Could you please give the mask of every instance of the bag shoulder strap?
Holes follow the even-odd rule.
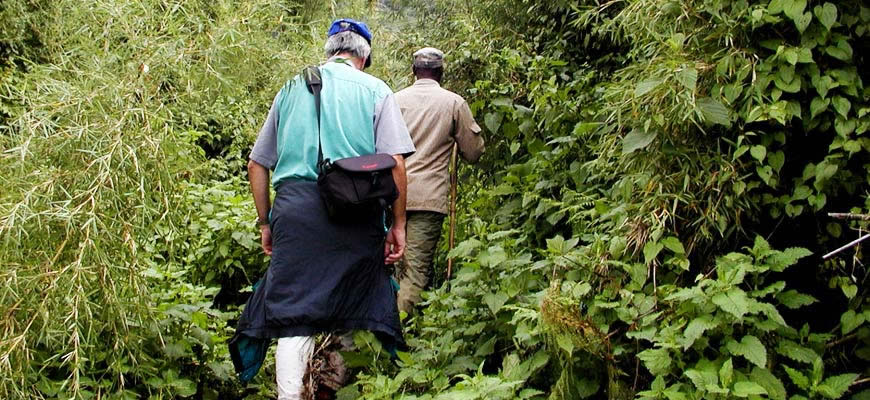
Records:
[[[308,91],[314,95],[315,105],[315,109],[317,117],[318,133],[318,157],[317,166],[319,170],[323,161],[322,145],[320,124],[321,120],[320,110],[321,106],[321,90],[323,85],[320,71],[317,66],[308,66],[303,71],[303,76],[305,80]]]

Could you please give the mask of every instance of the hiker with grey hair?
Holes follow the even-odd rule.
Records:
[[[407,244],[405,255],[396,273],[400,288],[397,299],[399,310],[410,313],[421,298],[421,293],[427,284],[437,242],[441,235],[442,224],[448,209],[449,174],[448,167],[451,149],[455,142],[462,158],[471,163],[477,162],[484,150],[484,141],[480,134],[481,129],[475,121],[467,102],[460,96],[440,86],[444,70],[444,54],[438,49],[427,47],[415,52],[412,70],[417,80],[413,85],[396,93],[396,98],[417,150],[414,157],[406,163],[408,180],[407,219]]]
[[[323,332],[345,332],[360,329],[373,331],[389,348],[403,345],[393,287],[385,264],[392,264],[403,256],[405,245],[405,202],[406,180],[404,160],[415,151],[392,91],[384,82],[362,71],[371,64],[371,35],[366,24],[348,18],[332,22],[324,48],[328,59],[315,70],[320,79],[320,90],[309,92],[310,69],[288,81],[276,96],[250,155],[248,174],[257,212],[263,251],[272,258],[266,274],[256,286],[241,316],[230,349],[234,364],[243,381],[250,380],[262,364],[269,341],[277,337],[276,366],[278,399],[300,399],[303,377],[314,349],[313,335]],[[317,181],[321,174],[320,161],[345,159],[375,153],[390,154],[395,161],[391,174],[400,195],[391,205],[392,226],[385,232],[385,211],[380,204],[375,212],[357,215],[351,220],[336,220],[325,207]],[[275,202],[270,201],[269,181],[276,192]]]

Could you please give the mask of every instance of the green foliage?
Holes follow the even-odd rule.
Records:
[[[357,352],[345,354],[357,376],[338,398],[384,399],[769,398],[865,398],[870,352],[870,303],[862,249],[845,252],[824,263],[808,255],[824,253],[868,226],[866,221],[842,223],[823,218],[822,211],[868,212],[868,171],[867,35],[870,30],[870,9],[860,1],[740,0],[591,2],[510,0],[411,2],[188,2],[149,0],[91,3],[6,0],[0,9],[0,263],[4,265],[0,351],[0,398],[270,398],[271,359],[257,382],[242,390],[234,382],[225,348],[239,290],[259,277],[267,261],[259,250],[253,207],[242,174],[250,146],[277,88],[300,68],[320,58],[325,21],[338,14],[367,20],[375,31],[375,73],[398,88],[410,83],[410,52],[430,44],[447,51],[446,87],[467,97],[488,142],[479,170],[462,166],[457,248],[439,253],[436,283],[442,283],[444,257],[455,259],[454,279],[425,293],[424,311],[405,320],[409,351],[393,363],[371,334],[356,335]]]
[[[12,0],[0,6],[0,78],[0,182],[0,263],[5,284],[0,291],[2,309],[0,352],[0,398],[119,398],[238,397],[225,348],[227,322],[233,315],[212,308],[216,288],[201,285],[262,270],[262,256],[256,256],[250,204],[235,192],[245,192],[238,180],[205,184],[208,177],[221,179],[239,174],[246,151],[277,87],[293,73],[287,62],[303,65],[318,48],[288,49],[283,42],[303,43],[308,38],[302,3],[262,1],[244,3],[133,0],[117,2],[37,2]],[[216,250],[207,254],[200,250],[209,245]]]

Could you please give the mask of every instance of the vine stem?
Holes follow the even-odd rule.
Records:
[[[838,345],[848,341],[857,337],[857,333],[853,333],[853,334],[848,335],[830,343],[826,344],[826,348],[830,348]]]
[[[867,234],[829,253],[824,255],[822,259],[828,259],[834,255],[854,246],[868,238],[870,238],[870,234]]]
[[[870,377],[866,378],[865,378],[854,381],[849,387],[854,386],[870,382]]]
[[[828,213],[829,217],[840,219],[851,219],[866,220],[864,221],[870,220],[870,214],[865,214],[843,213]]]

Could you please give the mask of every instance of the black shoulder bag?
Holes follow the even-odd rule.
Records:
[[[331,219],[337,222],[343,222],[357,220],[381,211],[396,200],[399,194],[392,175],[392,169],[397,164],[392,156],[387,154],[374,154],[345,158],[333,161],[323,158],[320,125],[320,93],[323,86],[319,68],[311,65],[302,72],[308,89],[314,96],[318,128],[318,177],[317,181],[321,198]]]

